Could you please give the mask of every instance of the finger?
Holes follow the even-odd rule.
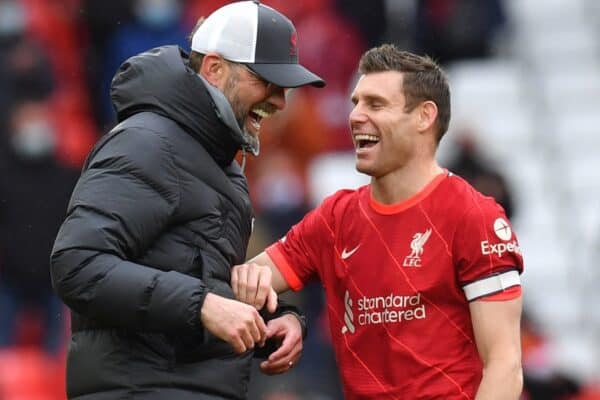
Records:
[[[247,279],[247,285],[246,289],[247,295],[247,299],[248,299],[247,303],[256,307],[254,308],[260,309],[263,305],[257,306],[257,300],[256,300],[258,293],[258,288],[260,277],[260,269],[256,268],[256,266],[252,264],[252,268],[249,268]]]
[[[238,276],[240,267],[241,266],[237,266],[237,265],[232,268],[231,273],[231,286],[235,296],[235,298],[239,300],[239,292],[238,288],[239,280]]]
[[[242,329],[240,333],[240,337],[244,344],[246,349],[253,349],[256,341],[254,338],[254,334],[250,331],[252,331],[252,329]]]
[[[278,349],[271,354],[268,358],[269,361],[276,363],[284,363],[288,362],[299,354],[301,350],[301,345],[299,340],[291,340],[285,337]]]
[[[287,357],[287,358],[275,361],[267,360],[261,363],[261,370],[266,373],[279,373],[287,371],[293,367],[298,361],[300,357],[297,356],[292,358]]]
[[[238,336],[233,336],[230,340],[229,342],[232,346],[235,352],[239,354],[244,353],[247,349],[247,348],[243,340]]]
[[[278,336],[283,336],[285,333],[285,324],[282,323],[281,318],[277,318],[272,320],[268,321],[267,326],[267,338],[270,338]]]
[[[282,366],[278,365],[274,365],[268,361],[264,361],[260,364],[260,368],[263,373],[267,375],[273,375],[280,374],[286,372],[290,370],[290,368],[289,364],[285,364]]]
[[[263,268],[258,275],[257,290],[255,305],[257,309],[261,309],[264,305],[272,289],[271,286],[271,273],[270,269]],[[272,312],[269,307],[268,305],[268,311]]]
[[[270,288],[269,293],[269,294],[266,300],[267,302],[267,310],[271,313],[275,312],[277,308],[278,300],[278,296],[274,289]]]
[[[245,264],[239,268],[238,273],[238,299],[244,303],[248,303],[247,298],[247,293],[246,288],[247,282],[248,266]]]
[[[257,341],[260,345],[262,347],[267,339],[268,335],[268,329],[263,319],[257,311],[256,314],[255,320],[256,326],[259,331],[259,340]]]
[[[258,323],[257,321],[258,328],[260,331],[261,336],[260,339],[260,343],[264,346],[265,342],[269,336],[268,337],[268,332],[269,330],[265,322],[260,315],[261,314],[256,313],[258,318]]]

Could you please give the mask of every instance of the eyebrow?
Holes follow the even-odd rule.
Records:
[[[362,96],[361,96],[363,100],[370,103],[379,101],[380,102],[387,103],[388,101],[385,97],[375,94],[366,94]],[[351,100],[353,104],[357,104],[359,95],[358,97],[355,93],[351,96]]]

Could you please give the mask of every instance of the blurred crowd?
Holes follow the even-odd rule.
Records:
[[[165,44],[177,44],[189,51],[187,36],[198,18],[231,1],[221,0],[0,0],[0,400],[64,399],[64,361],[68,331],[68,312],[52,293],[48,267],[49,253],[81,166],[94,142],[116,123],[108,92],[113,74],[125,59],[142,51]],[[356,78],[357,61],[364,50],[383,41],[392,41],[409,50],[430,55],[444,64],[463,59],[493,57],[495,40],[507,25],[502,0],[263,0],[293,19],[300,37],[299,52],[303,64],[327,80],[327,87],[319,91],[307,87],[290,92],[287,109],[263,123],[261,156],[248,160],[247,171],[258,221],[248,255],[279,238],[313,206],[309,173],[312,163],[319,155],[353,150],[346,123],[350,108],[349,95]],[[275,400],[294,399],[340,399],[341,395],[335,364],[329,342],[321,289],[317,285],[289,298],[300,305],[308,316],[310,329],[301,363],[287,376],[268,378],[255,375],[250,398]],[[545,339],[527,314],[522,327],[527,399],[595,399],[575,377],[544,370]],[[472,182],[481,191],[496,198],[510,215],[518,208],[501,171],[496,171],[481,156],[468,131],[456,136],[456,151],[448,168]]]

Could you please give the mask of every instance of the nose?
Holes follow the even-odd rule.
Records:
[[[350,126],[354,126],[358,125],[367,121],[367,116],[360,102],[356,104],[355,104],[352,110],[349,115],[349,120]]]
[[[278,86],[272,85],[272,90],[270,95],[268,99],[268,102],[272,104],[277,110],[283,110],[286,105],[285,90],[287,90],[283,88]]]

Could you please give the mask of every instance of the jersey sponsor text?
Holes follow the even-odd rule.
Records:
[[[391,293],[387,296],[368,297],[364,296],[358,299],[357,304],[357,316],[356,320],[360,326],[375,325],[385,323],[400,323],[400,322],[426,318],[426,308],[421,299],[421,294],[411,295],[398,295]],[[355,328],[354,324],[354,315],[351,309],[352,302],[349,296],[349,291],[345,292],[345,304],[346,308],[345,319],[345,325],[342,329],[342,333],[350,332],[354,333]],[[352,316],[351,321],[348,320],[348,316]]]
[[[506,252],[512,252],[521,255],[521,250],[516,240],[511,242],[505,243],[491,243],[487,240],[481,241],[481,251],[483,255],[492,255],[494,254],[501,258]]]

